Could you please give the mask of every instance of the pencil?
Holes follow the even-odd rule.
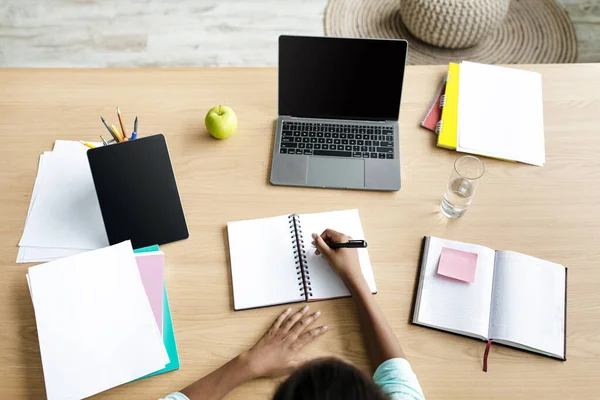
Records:
[[[97,147],[95,146],[94,145],[90,143],[85,141],[79,140],[80,143],[88,147],[88,148],[93,149]]]
[[[120,125],[122,134],[124,139],[128,138],[127,137],[123,122],[122,116],[120,110],[118,106],[117,108],[117,112],[118,118]]]
[[[123,137],[117,128],[113,125],[110,126],[115,135],[118,142],[122,142],[124,141]]]
[[[109,132],[111,136],[112,136],[114,140],[118,142],[119,141],[112,130],[111,129],[106,122],[102,116],[101,115],[101,119],[104,125]]]

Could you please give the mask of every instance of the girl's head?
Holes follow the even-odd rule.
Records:
[[[333,358],[322,358],[306,364],[291,375],[279,387],[272,400],[386,400],[386,397],[378,386],[374,383],[372,379],[354,366],[343,361]]]

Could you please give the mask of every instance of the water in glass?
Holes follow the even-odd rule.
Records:
[[[472,200],[474,192],[474,187],[471,181],[462,177],[457,177],[449,182],[441,205],[441,210],[443,214],[450,218],[459,218],[463,216]]]

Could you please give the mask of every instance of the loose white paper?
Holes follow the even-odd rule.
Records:
[[[29,268],[28,279],[35,312],[46,390],[48,399],[81,399],[133,380],[163,368],[169,361],[161,336],[142,283],[131,244],[128,240],[120,244]]]
[[[462,62],[460,68],[459,91],[458,145],[456,150],[470,153],[542,166],[545,162],[545,155],[542,86],[541,74],[518,69],[467,62]]]
[[[26,247],[41,247],[88,250],[108,246],[108,241],[101,214],[86,154],[87,148],[77,142],[57,141],[53,153],[45,154],[40,164],[40,170],[34,186],[34,191],[24,231],[19,246]]]

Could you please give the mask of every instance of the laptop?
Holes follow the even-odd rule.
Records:
[[[270,180],[271,184],[278,185],[392,191],[398,191],[401,185],[398,120],[408,43],[404,40],[279,36],[279,105]]]

